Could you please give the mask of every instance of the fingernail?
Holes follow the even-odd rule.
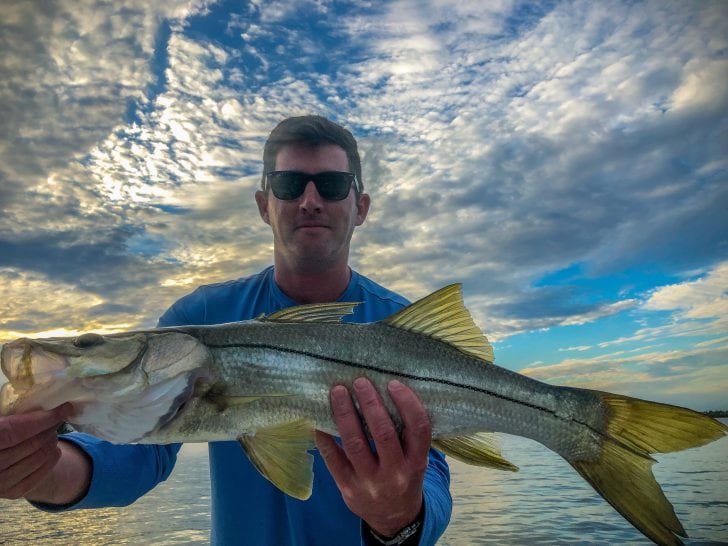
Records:
[[[371,382],[367,379],[363,377],[359,377],[361,378],[357,378],[354,382],[354,387],[357,391],[361,391],[367,389],[371,384]]]
[[[405,386],[400,381],[395,379],[396,380],[393,380],[388,383],[388,387],[390,391],[395,391],[400,390]]]
[[[342,385],[337,385],[331,389],[331,395],[332,401],[341,402],[345,400],[349,395],[348,391],[346,387]]]

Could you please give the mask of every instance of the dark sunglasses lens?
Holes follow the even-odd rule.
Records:
[[[316,176],[315,182],[318,193],[323,198],[329,200],[343,200],[348,196],[353,179],[353,175],[348,175],[348,173],[322,173]]]
[[[313,175],[298,172],[276,171],[268,174],[268,181],[275,197],[282,200],[294,200],[302,195],[309,181],[313,181],[320,196],[327,200],[343,200],[348,196],[351,186],[354,181],[354,175],[346,172],[326,172]]]
[[[276,172],[268,175],[269,184],[275,197],[282,200],[290,200],[298,198],[304,191],[307,181],[301,173],[289,172]]]

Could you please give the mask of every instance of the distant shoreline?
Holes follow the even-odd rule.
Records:
[[[728,410],[710,410],[712,411],[707,411],[703,412],[704,414],[714,418],[721,418],[728,417]]]

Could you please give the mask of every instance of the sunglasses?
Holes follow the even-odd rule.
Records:
[[[275,197],[282,200],[294,200],[302,195],[309,181],[313,181],[317,191],[324,200],[339,201],[345,199],[348,195],[351,187],[354,183],[356,191],[361,192],[361,184],[353,173],[336,171],[331,171],[311,174],[295,171],[271,171],[266,174],[267,182]]]

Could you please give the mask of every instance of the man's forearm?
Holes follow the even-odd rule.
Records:
[[[92,462],[82,449],[70,442],[61,440],[58,445],[61,450],[61,457],[48,476],[37,486],[26,494],[25,498],[30,501],[46,504],[63,505],[70,504],[82,498],[88,490],[90,484],[92,472]]]

